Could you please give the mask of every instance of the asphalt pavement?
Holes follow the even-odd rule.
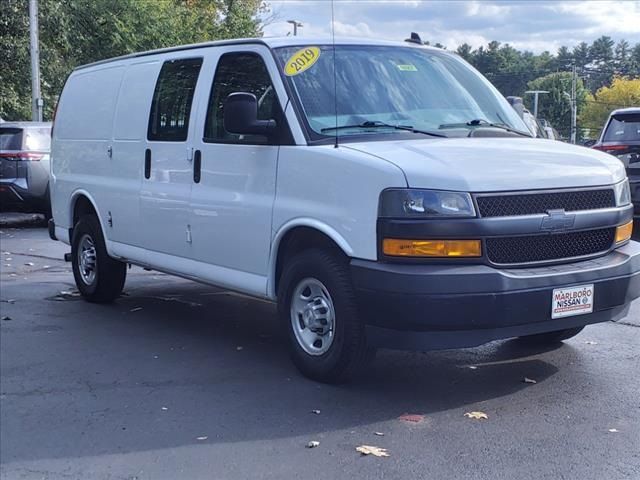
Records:
[[[640,302],[635,303],[626,321],[592,326],[562,346],[544,351],[505,340],[474,349],[423,353],[381,351],[367,372],[350,384],[330,387],[304,379],[290,363],[271,304],[135,267],[130,269],[124,295],[112,305],[87,304],[76,295],[70,266],[61,259],[69,247],[49,240],[45,228],[1,228],[0,239],[0,476],[4,479],[375,479],[569,479],[592,480],[640,479]],[[389,457],[364,456],[355,450],[361,444],[385,448]],[[488,418],[467,418],[470,412],[484,412]],[[306,448],[310,441],[320,442],[315,448]]]

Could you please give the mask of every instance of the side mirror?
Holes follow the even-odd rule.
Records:
[[[231,93],[225,100],[224,107],[223,123],[226,131],[236,134],[257,135],[272,136],[276,131],[276,121],[272,119],[268,120],[258,120],[258,103],[255,95],[243,92]]]

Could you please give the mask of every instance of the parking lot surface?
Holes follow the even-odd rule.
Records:
[[[135,267],[130,269],[124,295],[113,305],[90,305],[76,296],[70,266],[61,259],[69,247],[49,240],[45,229],[2,228],[0,302],[0,473],[3,479],[375,479],[639,479],[640,469],[640,302],[632,305],[631,315],[623,322],[592,326],[562,346],[544,351],[506,340],[467,350],[420,353],[381,351],[367,372],[350,384],[331,387],[304,379],[290,364],[271,304]],[[363,444],[386,448],[389,457],[363,456],[355,450]],[[484,412],[487,419],[467,418],[469,412]],[[310,441],[320,442],[315,448],[306,448]]]

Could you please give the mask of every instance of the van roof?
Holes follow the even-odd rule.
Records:
[[[251,44],[258,44],[273,48],[291,46],[330,45],[334,42],[330,37],[263,37],[261,38],[246,38],[214,41],[171,47],[147,51],[134,53],[107,59],[76,67],[77,70],[95,66],[120,60],[195,49],[211,47],[236,45]],[[335,39],[335,45],[357,45],[390,46],[413,48],[422,48],[441,51],[439,48],[416,44],[411,42],[391,41],[361,38],[339,37]]]

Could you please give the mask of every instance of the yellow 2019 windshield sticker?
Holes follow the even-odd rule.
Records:
[[[321,52],[319,47],[312,46],[310,47],[306,47],[297,51],[286,61],[284,71],[285,75],[290,76],[295,76],[305,71],[314,65],[319,58]]]

